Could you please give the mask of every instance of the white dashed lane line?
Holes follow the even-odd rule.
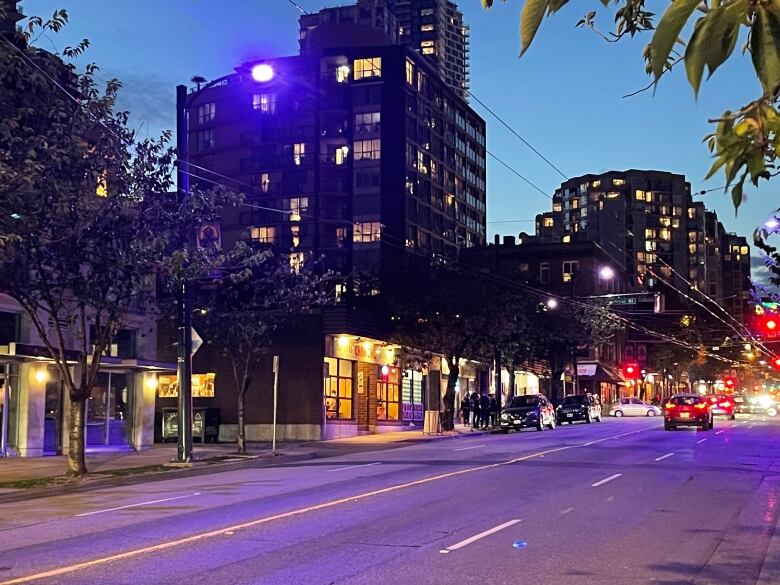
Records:
[[[590,486],[593,487],[598,487],[614,480],[622,476],[624,474],[618,473],[610,476],[595,483]]]
[[[487,530],[463,540],[455,544],[440,550],[439,553],[446,554],[455,551],[481,539],[496,533],[520,522],[520,519],[514,519]]]
[[[661,461],[670,457],[671,457],[676,454],[673,452],[666,454],[655,459],[655,461]]]

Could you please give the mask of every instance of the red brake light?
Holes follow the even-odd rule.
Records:
[[[675,408],[676,404],[671,402],[669,402],[664,405],[666,409],[671,409]]]
[[[720,403],[719,402],[719,406],[726,408],[730,407],[732,404],[732,403],[728,401],[725,401]]]
[[[697,403],[693,406],[696,408],[702,409],[707,408],[708,405],[704,402],[699,402],[701,403]]]

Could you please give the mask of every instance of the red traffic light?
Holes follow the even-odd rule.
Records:
[[[730,389],[734,388],[736,383],[735,379],[731,377],[727,377],[724,381],[726,387]]]
[[[622,368],[623,375],[626,379],[633,380],[638,379],[640,370],[637,364],[624,364]]]
[[[780,357],[774,357],[773,359],[772,357],[771,363],[774,368],[780,370]]]
[[[765,337],[769,337],[773,338],[780,334],[780,317],[773,313],[765,313],[757,317],[756,326],[757,324],[757,333]]]

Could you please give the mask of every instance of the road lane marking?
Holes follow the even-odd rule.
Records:
[[[704,438],[699,440],[698,439],[697,444],[700,444],[708,440],[705,438]]]
[[[593,487],[598,487],[616,479],[622,476],[624,474],[618,473],[610,476],[595,483],[590,486]]]
[[[137,557],[224,535],[244,529],[252,528],[280,520],[291,518],[353,502],[378,496],[470,473],[503,467],[529,460],[542,455],[582,447],[582,443],[544,450],[501,462],[487,464],[449,472],[350,496],[251,520],[225,527],[111,555],[77,563],[3,581],[0,585],[16,585],[64,575],[110,563]],[[616,438],[650,430],[654,430],[658,427],[654,426],[627,433],[615,435]]]
[[[674,451],[670,453],[666,454],[655,459],[655,461],[661,461],[675,455]]]
[[[443,554],[447,554],[464,547],[472,543],[503,530],[520,522],[520,519],[514,519],[487,530],[463,540],[455,544],[440,550],[439,552]]]
[[[342,471],[370,466],[380,465],[383,462],[373,462],[375,463],[362,464],[343,467],[328,470],[328,472],[335,472]]]
[[[727,429],[723,429],[723,430],[718,431],[714,434],[718,435],[722,434]]]
[[[559,513],[559,516],[562,516],[567,514],[573,511],[574,509],[575,508],[571,507],[564,510]]]
[[[465,447],[454,449],[454,451],[461,451],[483,447],[486,445],[475,445],[473,446]]]
[[[200,495],[200,492],[194,492],[194,493],[173,497],[138,503],[121,506],[78,514],[73,517],[81,517],[110,512],[131,508],[165,502],[187,498]]]

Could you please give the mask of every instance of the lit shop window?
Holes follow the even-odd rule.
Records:
[[[359,59],[354,60],[354,74],[355,80],[365,79],[363,78],[381,77],[381,67],[382,61],[380,57]]]
[[[331,419],[353,419],[353,374],[354,362],[347,360],[327,357],[323,359],[327,367],[327,375],[324,381],[325,386],[324,391],[325,396],[326,418]]]
[[[376,408],[378,420],[400,420],[400,402],[399,369],[394,367],[381,366],[377,386],[377,406]]]

